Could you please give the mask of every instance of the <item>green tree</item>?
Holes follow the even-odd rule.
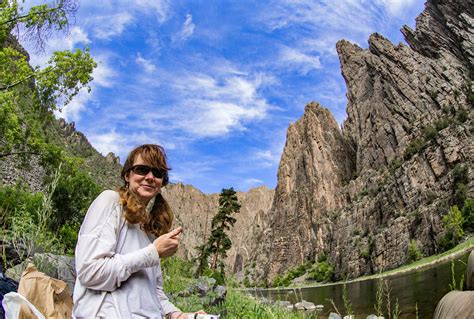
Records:
[[[411,239],[408,246],[408,259],[409,263],[414,262],[421,259],[423,256],[419,248],[415,239]]]
[[[212,229],[211,234],[206,244],[199,247],[198,249],[200,253],[198,259],[200,264],[199,265],[198,273],[201,274],[206,267],[207,269],[208,258],[212,256],[210,267],[211,271],[216,271],[219,260],[220,272],[224,276],[224,266],[223,261],[227,256],[226,252],[231,248],[232,243],[225,230],[229,230],[235,223],[236,219],[231,215],[239,212],[241,206],[238,201],[237,195],[233,188],[228,189],[223,189],[219,197],[219,209],[217,214],[213,218],[211,224]]]
[[[458,207],[459,206],[454,205],[450,209],[448,213],[443,217],[443,222],[445,229],[446,233],[442,240],[441,245],[444,249],[449,249],[453,247],[458,244],[461,239],[464,235],[463,225],[464,223],[464,218],[461,212]]]
[[[36,67],[32,68],[29,64],[27,54],[18,44],[12,34],[12,30],[25,30],[24,36],[41,48],[52,33],[67,30],[70,18],[74,13],[77,7],[75,1],[67,0],[57,0],[51,4],[44,4],[31,7],[26,13],[16,0],[0,0],[0,67],[0,137],[0,158],[11,155],[29,153],[40,154],[49,152],[38,124],[28,120],[34,114],[36,118],[40,115],[52,117],[51,111],[65,107],[82,88],[90,90],[89,83],[92,79],[92,71],[97,66],[89,53],[88,49],[71,51],[67,50],[54,52],[50,58],[47,66],[43,68]]]

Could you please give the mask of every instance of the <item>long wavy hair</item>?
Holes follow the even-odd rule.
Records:
[[[150,213],[147,213],[146,206],[139,200],[138,196],[129,189],[129,184],[126,179],[129,175],[136,158],[140,155],[144,162],[151,166],[167,171],[171,169],[167,165],[166,155],[164,150],[161,146],[153,144],[144,144],[133,149],[124,164],[121,174],[124,185],[119,188],[120,203],[122,204],[124,218],[131,224],[140,224],[140,226],[145,232],[153,234],[157,237],[170,231],[174,217],[171,208],[160,192],[156,195],[154,203]],[[168,182],[168,174],[166,173],[163,179],[162,186],[166,186]]]

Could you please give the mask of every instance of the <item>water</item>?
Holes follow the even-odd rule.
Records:
[[[397,298],[401,313],[399,318],[415,318],[417,304],[418,308],[419,319],[432,318],[437,302],[450,290],[449,286],[452,282],[451,260],[437,265],[410,273],[390,276],[385,278],[391,290],[390,296],[393,310]],[[323,314],[327,315],[334,310],[329,300],[332,299],[341,314],[345,313],[342,297],[343,293],[343,284],[334,284],[316,287],[274,290],[258,290],[251,293],[275,300],[286,300],[295,303],[303,299],[318,304],[325,305]],[[354,313],[359,317],[375,313],[374,307],[378,282],[378,279],[347,283],[347,291]],[[465,272],[468,254],[454,260],[454,272],[457,286]],[[383,312],[387,313],[384,296]]]

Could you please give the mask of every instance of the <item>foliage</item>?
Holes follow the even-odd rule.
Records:
[[[461,291],[463,290],[464,278],[464,274],[462,274],[462,276],[457,285],[457,282],[455,276],[454,264],[454,260],[451,260],[451,282],[449,285],[450,290],[457,290]],[[459,287],[458,285],[459,284]]]
[[[414,262],[421,259],[423,256],[417,244],[416,240],[412,239],[409,244],[408,247],[408,259],[409,263]]]
[[[435,128],[438,132],[449,126],[450,122],[450,120],[445,118],[440,118],[442,119],[439,119],[434,122],[434,126]],[[451,110],[454,110],[454,108],[451,108]]]
[[[352,309],[352,304],[348,295],[347,284],[347,277],[343,284],[343,291],[342,296],[345,312],[347,316],[353,315],[354,313]]]
[[[423,150],[426,146],[426,142],[423,140],[419,138],[417,138],[410,142],[410,143],[405,150],[403,156],[404,160],[409,160],[416,154]]]
[[[2,228],[1,235],[3,241],[7,242],[13,246],[22,259],[30,257],[35,251],[40,250],[60,254],[64,253],[66,249],[59,239],[57,235],[50,230],[49,226],[49,222],[54,212],[54,208],[52,202],[52,195],[54,192],[61,174],[59,169],[55,174],[51,182],[47,187],[45,193],[30,194],[23,190],[9,188],[3,189],[3,195],[13,191],[21,195],[20,200],[26,199],[24,204],[19,201],[19,206],[12,197],[7,197],[8,204],[4,207],[7,227]]]
[[[296,267],[289,269],[286,273],[276,276],[273,281],[272,286],[275,287],[289,286],[291,284],[292,280],[305,274],[307,270],[311,268],[311,263],[305,262],[307,263],[303,263]]]
[[[464,223],[464,219],[462,213],[456,205],[451,207],[449,211],[443,218],[443,222],[446,234],[442,238],[440,242],[441,247],[446,250],[451,248],[458,244],[464,235],[463,225]]]
[[[207,267],[208,257],[212,256],[212,261],[210,265],[210,270],[216,271],[219,259],[220,272],[224,277],[224,268],[223,261],[227,256],[226,252],[231,248],[232,243],[225,231],[230,229],[235,224],[236,219],[230,215],[240,212],[240,206],[236,193],[232,187],[228,189],[223,189],[219,197],[219,209],[217,213],[213,218],[211,224],[212,229],[211,234],[206,244],[198,247],[199,253],[198,259],[199,265],[197,272],[200,275]]]
[[[83,88],[91,89],[88,84],[92,79],[92,71],[96,66],[87,49],[83,50],[78,49],[73,52],[67,50],[54,52],[49,60],[48,65],[43,69],[30,67],[26,55],[15,45],[10,32],[14,29],[25,31],[24,36],[37,42],[41,47],[52,32],[67,29],[69,18],[74,12],[77,7],[74,0],[56,0],[53,5],[43,4],[31,7],[28,12],[24,12],[16,0],[0,1],[0,68],[0,132],[2,137],[0,141],[0,157],[16,154],[47,154],[50,149],[46,144],[45,137],[41,130],[41,125],[31,120],[31,115],[47,117],[51,116],[50,111],[66,106],[77,93]],[[21,23],[23,28],[16,28]]]
[[[459,109],[456,115],[456,119],[461,123],[465,123],[468,118],[469,114],[467,110],[463,108]]]
[[[80,223],[85,214],[87,209],[90,204],[99,194],[102,190],[92,178],[92,177],[80,170],[77,164],[73,161],[68,161],[65,166],[63,176],[59,181],[52,198],[56,209],[61,214],[55,214],[51,228],[57,230],[66,223],[70,223],[75,224]]]
[[[462,210],[462,214],[465,222],[463,226],[465,230],[472,231],[474,231],[474,198],[469,198],[465,200],[464,205]]]
[[[164,291],[171,293],[179,292],[184,290],[191,285],[192,279],[190,275],[193,264],[180,258],[175,255],[171,257],[161,259],[161,266],[163,275],[164,287]]]
[[[223,285],[226,283],[225,278],[223,274],[223,272],[215,270],[209,269],[211,268],[206,268],[203,273],[204,276],[215,279],[217,284],[222,285]]]
[[[428,125],[423,129],[423,133],[426,140],[435,140],[438,134],[438,133],[437,129],[433,126],[432,125]]]
[[[329,262],[326,255],[324,254],[319,257],[317,262],[311,266],[311,267],[308,273],[308,279],[312,280],[316,280],[318,282],[324,282],[330,280],[334,273],[334,268]]]
[[[469,182],[469,169],[468,165],[464,165],[459,163],[453,168],[452,172],[453,184],[452,184],[454,194],[453,195],[453,199],[452,203],[462,208],[466,199],[467,193],[467,186],[466,186]]]

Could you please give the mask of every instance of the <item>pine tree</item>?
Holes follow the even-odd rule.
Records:
[[[233,188],[228,189],[223,189],[219,197],[219,209],[217,214],[213,218],[211,224],[212,229],[211,234],[206,244],[198,247],[200,253],[197,259],[199,261],[198,274],[201,274],[208,265],[208,258],[212,256],[212,260],[210,265],[210,269],[216,271],[219,262],[221,274],[224,274],[224,266],[223,261],[227,256],[226,252],[231,248],[232,243],[225,231],[230,229],[235,224],[236,220],[232,215],[239,212],[241,206],[238,201],[237,195]]]

